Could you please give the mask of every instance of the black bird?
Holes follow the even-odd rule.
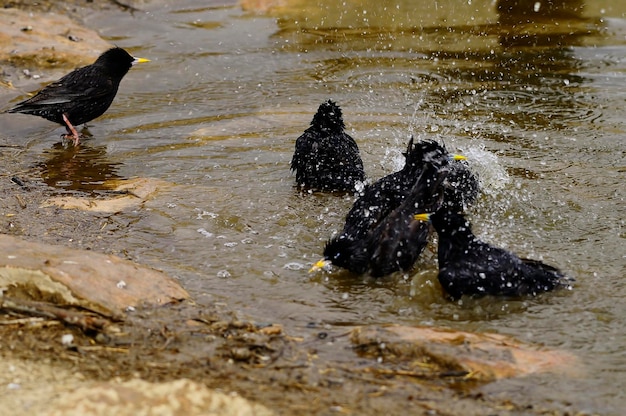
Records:
[[[311,122],[310,126],[296,141],[294,154],[291,163],[291,170],[295,172],[297,185],[305,188],[324,191],[354,191],[357,183],[365,181],[365,175],[358,147],[354,139],[344,131],[345,127],[341,110],[334,101],[329,100],[320,105]]]
[[[357,274],[369,273],[375,277],[381,277],[399,270],[407,271],[411,269],[426,245],[429,232],[428,223],[414,218],[415,214],[428,212],[432,209],[437,210],[443,202],[443,182],[448,172],[446,168],[437,164],[426,162],[419,177],[411,188],[405,192],[405,197],[401,203],[364,235],[352,235],[343,233],[327,242],[324,251],[324,258],[316,263],[310,271],[314,271],[331,263]]]
[[[412,188],[427,164],[432,164],[437,167],[448,166],[451,160],[464,160],[465,156],[455,155],[450,155],[443,146],[434,141],[421,141],[415,144],[412,137],[409,142],[405,154],[405,164],[401,170],[390,174],[367,186],[360,197],[356,200],[346,217],[345,223],[342,233],[352,238],[361,238],[399,206],[410,192]]]
[[[480,190],[478,175],[471,171],[466,160],[454,160],[449,165],[444,194],[444,204],[448,210],[455,212],[463,212],[469,206],[473,204],[477,198]]]
[[[571,279],[562,274],[559,270],[540,261],[520,258],[512,253],[479,240],[472,232],[470,224],[462,214],[445,209],[441,209],[429,217],[439,237],[438,248],[439,280],[443,288],[452,298],[457,299],[464,295],[476,296],[487,295],[512,296],[535,295],[558,288],[570,287]]]
[[[102,115],[110,106],[117,92],[121,80],[135,63],[148,62],[146,58],[134,58],[122,48],[114,47],[103,53],[93,64],[79,68],[43,88],[34,96],[18,104],[6,112],[13,113],[20,113],[36,115],[65,126],[68,134],[63,137],[73,138],[74,145],[79,145],[80,137],[74,126],[88,122]]]

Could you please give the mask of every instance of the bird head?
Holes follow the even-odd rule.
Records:
[[[449,236],[454,236],[462,239],[469,238],[473,238],[473,234],[471,228],[471,224],[462,213],[451,210],[444,207],[436,212],[434,213],[426,213],[413,215],[415,220],[426,221],[430,221],[439,235],[443,234]]]
[[[324,251],[324,257],[313,265],[310,272],[322,269],[331,264],[347,269],[358,274],[366,272],[369,262],[367,248],[362,244],[363,240],[356,240],[343,234],[330,239],[326,244]]]
[[[311,122],[311,125],[323,130],[337,131],[338,132],[342,131],[345,127],[342,116],[342,111],[338,105],[331,100],[329,100],[321,104],[318,109]]]
[[[424,164],[430,164],[438,168],[446,167],[452,160],[464,160],[467,158],[461,155],[448,153],[444,145],[442,145],[432,140],[427,140],[414,143],[413,137],[411,137],[407,149],[403,154],[406,160],[404,169],[410,170],[417,169],[423,169]]]
[[[143,58],[136,58],[132,56],[125,50],[119,47],[113,47],[99,56],[94,65],[104,68],[107,73],[114,77],[121,79],[129,70],[134,64],[142,62],[147,62],[150,60]]]

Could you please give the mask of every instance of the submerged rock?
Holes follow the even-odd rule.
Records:
[[[412,363],[419,371],[425,370],[441,374],[458,375],[480,381],[488,381],[543,372],[556,372],[574,375],[578,369],[578,359],[572,354],[564,351],[552,350],[525,343],[504,335],[489,333],[479,334],[440,328],[399,326],[384,326],[360,327],[352,331],[351,339],[356,348],[367,355],[372,355],[386,362]]]
[[[65,209],[74,209],[93,212],[97,212],[114,213],[138,206],[150,199],[158,190],[162,190],[171,186],[171,184],[157,179],[149,178],[136,178],[125,180],[110,180],[105,183],[111,191],[119,193],[109,197],[83,196],[57,196],[47,199],[42,205],[42,207],[57,207]]]

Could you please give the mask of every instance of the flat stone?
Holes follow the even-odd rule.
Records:
[[[214,391],[202,385],[187,379],[180,379],[159,383],[153,383],[139,379],[124,381],[116,379],[98,382],[84,380],[83,375],[49,363],[14,360],[3,358],[0,362],[0,385],[5,393],[0,404],[0,415],[23,414],[49,416],[58,415],[69,416],[73,415],[90,416],[110,415],[123,416],[147,415],[182,416],[218,415],[223,416],[268,416],[274,414],[264,406],[247,400],[237,395]]]
[[[73,68],[93,63],[100,54],[111,47],[109,43],[101,38],[97,32],[81,26],[65,16],[52,13],[34,13],[12,8],[0,8],[0,61],[9,62],[17,66],[29,68]]]
[[[164,273],[117,257],[84,250],[73,249],[56,245],[46,245],[22,240],[12,236],[0,234],[0,288],[17,291],[28,294],[30,298],[65,305],[76,305],[108,316],[121,317],[129,307],[150,306],[158,306],[189,298],[189,294],[181,287],[177,281]]]
[[[94,212],[114,213],[138,206],[143,203],[151,197],[159,190],[171,187],[171,184],[157,179],[149,178],[137,178],[125,180],[111,180],[106,183],[107,187],[113,191],[124,192],[124,195],[116,195],[107,198],[90,196],[58,196],[52,197],[43,202],[42,207],[49,207],[53,206],[65,209],[73,209]]]
[[[429,368],[433,371],[441,373],[465,373],[473,379],[483,381],[514,377],[549,371],[574,375],[581,370],[577,357],[566,351],[552,350],[535,345],[525,343],[508,336],[490,333],[473,333],[441,328],[400,326],[385,326],[359,327],[352,331],[351,340],[359,349],[387,361],[415,364],[419,368]]]

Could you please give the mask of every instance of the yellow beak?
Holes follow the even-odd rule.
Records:
[[[143,63],[150,62],[150,60],[145,58],[137,58],[135,57],[133,64],[139,63]]]
[[[467,157],[464,156],[459,154],[453,154],[452,157],[453,160],[467,160]]]
[[[426,222],[429,221],[430,217],[431,214],[427,213],[423,213],[419,214],[415,214],[414,217],[415,220],[422,221]]]
[[[324,258],[323,258],[318,261],[310,268],[309,273],[311,273],[319,270],[322,269],[327,266],[331,263],[330,261]]]

